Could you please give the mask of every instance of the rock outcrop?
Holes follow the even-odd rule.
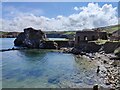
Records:
[[[46,38],[44,33],[40,30],[36,30],[32,28],[28,28],[24,29],[24,32],[20,33],[17,38],[16,38],[14,42],[15,46],[19,46],[31,48],[40,48],[40,46],[42,43]]]
[[[17,46],[31,48],[45,48],[50,49],[48,48],[53,49],[54,49],[58,46],[53,42],[49,43],[45,41],[47,38],[45,33],[40,30],[36,30],[32,28],[28,28],[24,29],[24,32],[20,33],[16,39],[15,38],[14,45]]]

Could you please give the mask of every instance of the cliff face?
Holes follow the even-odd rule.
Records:
[[[45,32],[44,34],[41,30],[36,30],[32,28],[27,28],[23,30],[25,31],[21,33],[20,33],[16,39],[15,38],[14,44],[15,46],[19,46],[31,48],[42,48],[43,47],[43,43],[46,38]]]

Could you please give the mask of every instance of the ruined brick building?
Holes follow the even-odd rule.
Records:
[[[75,44],[79,44],[80,42],[87,41],[92,41],[100,39],[106,40],[107,38],[107,33],[106,32],[94,31],[77,31],[75,37]]]

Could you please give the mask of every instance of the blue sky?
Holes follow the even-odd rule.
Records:
[[[23,29],[28,27],[32,27],[36,29],[41,29],[47,31],[66,31],[78,30],[89,29],[99,27],[108,26],[118,24],[118,16],[117,18],[118,12],[118,2],[3,2],[2,5],[2,16],[3,26],[2,31],[23,31]]]
[[[91,2],[3,2],[2,4],[3,8],[2,12],[3,18],[7,18],[11,19],[10,18],[15,16],[13,15],[14,16],[10,15],[12,12],[15,12],[15,9],[19,11],[16,13],[20,12],[25,13],[33,11],[32,13],[37,16],[42,16],[40,15],[45,16],[51,18],[53,18],[59,15],[68,16],[74,13],[78,13],[78,12],[74,10],[75,5],[77,7],[81,7],[85,6],[85,7]],[[113,7],[118,7],[118,3],[116,2],[96,2],[100,5],[98,6],[103,6],[105,4],[112,4]],[[11,10],[7,10],[8,8],[12,8]]]

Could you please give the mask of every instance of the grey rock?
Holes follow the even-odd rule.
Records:
[[[40,30],[36,30],[32,28],[28,28],[24,29],[24,32],[20,33],[16,39],[15,38],[14,45],[17,46],[30,48],[34,48],[47,49],[57,49],[58,47],[57,43],[56,43],[53,41],[48,41],[46,40],[47,38],[45,33]]]

